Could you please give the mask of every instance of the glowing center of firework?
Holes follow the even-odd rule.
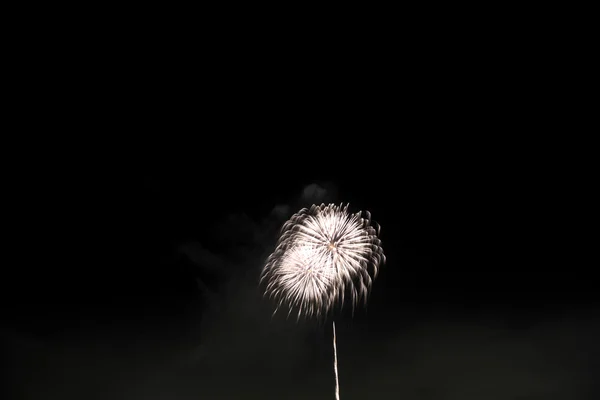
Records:
[[[336,251],[337,249],[336,245],[334,244],[336,243],[330,242],[328,246],[329,249],[333,251]]]

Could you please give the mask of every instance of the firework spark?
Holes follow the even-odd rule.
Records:
[[[276,300],[277,306],[275,312],[284,305],[289,309],[288,315],[294,310],[298,310],[298,318],[303,315],[308,317],[325,315],[337,303],[343,304],[346,292],[350,294],[353,308],[362,297],[366,302],[372,283],[385,259],[379,237],[379,227],[373,227],[369,212],[348,213],[348,205],[321,204],[302,209],[291,217],[284,225],[275,250],[268,258],[261,275],[261,282],[266,282],[265,294]]]

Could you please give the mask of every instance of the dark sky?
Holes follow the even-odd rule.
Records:
[[[572,400],[600,398],[600,307],[594,274],[597,265],[582,256],[596,245],[591,235],[582,241],[571,223],[580,222],[595,230],[579,206],[588,195],[577,195],[582,188],[593,190],[595,180],[577,181],[588,168],[568,159],[582,147],[565,150],[562,141],[573,132],[573,117],[556,107],[573,94],[562,95],[558,77],[570,77],[555,60],[556,48],[543,53],[545,29],[523,36],[503,19],[491,36],[482,33],[496,11],[476,19],[483,27],[462,24],[428,7],[425,13],[391,13],[393,24],[376,17],[374,28],[352,21],[356,28],[308,42],[304,29],[293,39],[265,27],[263,38],[235,31],[224,23],[219,29],[182,23],[170,31],[158,18],[134,18],[149,22],[152,29],[131,28],[133,39],[117,33],[113,44],[107,38],[116,28],[97,29],[97,38],[66,28],[64,40],[38,34],[11,60],[15,67],[7,76],[16,88],[4,108],[9,120],[3,156],[4,256],[2,267],[2,341],[3,399],[51,400],[334,399],[331,320],[337,323],[341,399],[464,400]],[[380,225],[387,261],[375,282],[366,308],[338,310],[324,321],[297,321],[275,314],[257,286],[259,274],[285,220],[301,208],[319,202],[349,202],[351,211],[368,210]]]
[[[24,249],[17,263],[15,277],[4,281],[10,291],[3,332],[9,387],[14,399],[330,399],[334,398],[331,317],[323,321],[299,321],[272,314],[272,305],[261,297],[257,278],[267,255],[273,250],[281,223],[302,207],[321,202],[349,202],[351,211],[369,210],[382,228],[381,240],[388,259],[374,285],[367,308],[336,310],[341,399],[466,400],[592,399],[597,390],[600,323],[592,282],[579,274],[541,239],[549,224],[538,196],[529,197],[536,182],[524,178],[508,183],[502,177],[502,168],[481,170],[473,159],[433,156],[430,145],[373,138],[373,147],[364,136],[348,147],[340,147],[343,137],[307,131],[271,150],[267,140],[219,138],[236,149],[218,152],[209,143],[194,150],[194,158],[137,149],[144,156],[98,162],[89,173],[69,164],[60,172],[39,172],[39,178],[28,183],[31,225],[18,236]]]

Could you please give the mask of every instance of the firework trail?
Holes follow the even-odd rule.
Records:
[[[361,298],[366,302],[372,283],[385,259],[379,236],[379,227],[372,226],[369,212],[348,213],[348,205],[321,204],[302,209],[291,217],[283,226],[274,252],[269,256],[261,274],[261,283],[266,283],[265,294],[276,301],[275,313],[284,305],[288,310],[288,317],[293,310],[297,310],[297,316],[316,317],[324,316],[337,304],[343,305],[346,294],[349,293],[353,309]],[[333,324],[334,334],[333,344],[335,353],[334,366],[336,378],[336,398],[340,398],[337,371],[337,352],[335,338],[335,324]]]

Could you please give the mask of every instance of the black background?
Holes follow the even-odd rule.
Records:
[[[548,150],[550,139],[533,133],[544,106],[531,104],[529,95],[547,90],[539,73],[481,57],[465,69],[459,50],[432,54],[416,46],[400,64],[391,53],[371,49],[373,66],[313,64],[287,54],[269,68],[237,68],[235,62],[215,62],[195,74],[191,66],[156,83],[154,69],[98,64],[88,69],[82,57],[80,67],[66,74],[71,84],[66,88],[47,76],[30,79],[34,100],[21,91],[14,104],[32,104],[23,115],[19,142],[6,147],[12,161],[6,171],[7,260],[4,267],[4,338],[9,388],[16,398],[46,399],[333,398],[331,320],[297,322],[271,313],[271,304],[261,298],[257,274],[275,245],[279,226],[301,207],[317,202],[349,202],[352,210],[369,210],[382,228],[381,238],[388,259],[377,279],[366,308],[336,310],[341,398],[464,399],[591,399],[598,367],[598,318],[594,282],[579,251],[570,247],[571,233],[563,224],[570,221],[555,182],[567,180],[559,153]],[[31,136],[30,131],[70,133]],[[252,58],[239,56],[246,65],[254,65]]]

